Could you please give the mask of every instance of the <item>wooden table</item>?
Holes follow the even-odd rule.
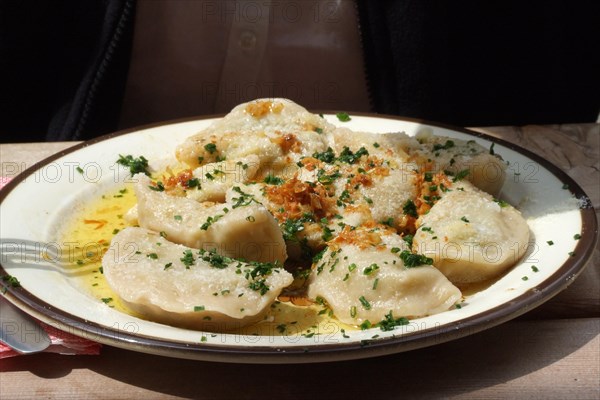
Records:
[[[322,399],[367,397],[372,398],[478,398],[600,399],[600,251],[596,250],[587,268],[571,286],[543,305],[512,321],[480,333],[433,347],[372,359],[308,365],[254,365],[210,363],[160,357],[104,346],[99,356],[64,356],[53,354],[40,354],[0,360],[0,399],[37,398],[111,399],[154,398],[293,398]],[[539,154],[565,171],[581,185],[590,197],[598,215],[600,200],[600,124],[571,124],[567,125],[481,128],[475,129],[512,142]],[[13,175],[43,158],[74,143],[0,144],[2,175]]]

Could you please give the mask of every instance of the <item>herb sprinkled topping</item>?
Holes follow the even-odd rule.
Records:
[[[148,160],[144,156],[134,157],[131,155],[124,156],[119,154],[119,158],[117,161],[118,164],[128,167],[131,175],[132,176],[138,173],[143,173],[150,177],[150,174],[147,169],[148,167]]]
[[[204,146],[204,149],[211,154],[215,153],[217,150],[217,148],[215,144],[213,143],[209,143]]]
[[[398,318],[394,318],[391,309],[384,317],[384,319],[377,324],[382,331],[391,331],[397,326],[407,325],[409,322],[408,318],[402,317]]]
[[[282,178],[274,176],[275,175],[268,174],[264,179],[264,183],[272,185],[280,185],[284,183],[284,181]]]
[[[351,118],[348,113],[344,112],[341,112],[336,114],[337,119],[342,122],[347,122],[351,120]]]
[[[423,265],[433,265],[433,259],[423,255],[411,253],[410,251],[405,250],[400,253],[400,257],[404,263],[405,267],[410,268],[417,267]]]
[[[365,310],[370,310],[372,306],[371,305],[368,301],[364,296],[360,296],[359,299],[359,300],[361,304]]]
[[[407,215],[416,218],[418,218],[417,209],[415,203],[411,200],[409,199],[404,203],[403,208],[403,213]]]
[[[179,260],[185,265],[186,269],[190,269],[188,268],[195,263],[195,260],[193,254],[191,250],[185,250],[183,253],[184,256]]]

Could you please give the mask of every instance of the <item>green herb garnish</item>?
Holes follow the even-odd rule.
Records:
[[[405,267],[411,268],[423,265],[433,265],[433,259],[419,254],[412,253],[409,251],[405,250],[400,253],[400,257],[404,263]]]
[[[347,122],[351,120],[351,118],[348,113],[344,112],[339,112],[341,113],[337,113],[336,116],[337,117],[339,121],[343,122]]]
[[[403,206],[403,210],[404,214],[415,218],[418,218],[417,210],[416,206],[413,201],[409,199],[405,202]]]
[[[216,144],[212,143],[209,143],[204,146],[204,149],[211,154],[215,153],[217,150]]]
[[[117,163],[124,166],[129,168],[130,173],[132,176],[138,173],[143,173],[150,177],[150,174],[147,169],[148,167],[148,160],[144,156],[140,156],[136,158],[131,155],[124,156],[119,154],[119,160],[118,158]]]

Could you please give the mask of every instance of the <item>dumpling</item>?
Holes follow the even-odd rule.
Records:
[[[251,180],[257,173],[260,167],[259,159],[255,154],[239,159],[222,161],[222,162],[206,164],[192,171],[192,177],[198,181],[198,187],[185,190],[185,196],[200,202],[224,202],[226,190],[235,185]]]
[[[103,274],[112,289],[127,307],[153,321],[182,327],[212,331],[223,331],[244,326],[261,320],[282,289],[292,283],[293,277],[277,263],[244,262],[218,255],[213,252],[195,249],[172,243],[157,233],[136,227],[122,229],[113,239],[111,245],[102,260]]]
[[[455,175],[465,174],[465,179],[471,182],[480,189],[493,195],[498,195],[504,183],[506,175],[506,165],[500,156],[493,153],[493,149],[486,149],[473,140],[466,141],[442,136],[435,136],[426,131],[417,135],[419,146],[409,150],[411,160],[418,165],[420,171],[426,171],[437,172],[446,171]]]
[[[395,318],[404,317],[420,317],[445,311],[461,300],[461,292],[423,257],[412,253],[403,239],[398,235],[389,231],[374,229],[359,228],[354,230],[346,229],[335,239],[329,245],[319,260],[315,262],[309,281],[308,296],[312,299],[322,298],[333,311],[337,319],[350,325],[359,325],[367,321],[374,324],[384,320],[388,314]]]
[[[227,204],[201,203],[184,197],[170,196],[164,192],[152,190],[152,181],[142,173],[134,176],[137,181],[133,187],[138,201],[137,208],[137,220],[141,227],[157,232],[162,232],[170,241],[199,249],[216,249],[219,254],[253,261],[270,262],[278,261],[283,263],[287,257],[285,244],[277,222],[265,207],[255,202]]]
[[[213,162],[224,159],[236,159],[253,155],[257,155],[266,175],[273,171],[279,171],[287,165],[293,165],[304,155],[326,150],[326,136],[334,127],[319,116],[308,112],[305,108],[287,99],[259,99],[246,103],[240,104],[224,117],[213,123],[210,127],[187,139],[176,149],[176,158],[194,168],[208,162]]]
[[[328,138],[330,145],[335,152],[339,154],[343,151],[344,147],[347,147],[354,152],[363,147],[371,154],[383,158],[394,158],[406,161],[408,158],[407,150],[418,146],[416,139],[407,135],[403,132],[394,132],[380,133],[356,131],[346,128],[338,127],[329,134]]]
[[[249,195],[262,204],[276,217],[288,242],[288,251],[292,258],[298,258],[306,253],[296,247],[298,243],[312,251],[317,252],[346,225],[357,226],[365,224],[384,224],[399,229],[405,227],[407,223],[403,209],[406,202],[416,198],[417,193],[415,172],[397,159],[384,159],[372,156],[363,148],[353,152],[347,146],[339,153],[335,153],[331,148],[324,152],[303,158],[299,163],[303,166],[290,177],[282,178],[276,177],[265,182],[241,185],[238,190]],[[228,201],[232,202],[231,196],[239,196],[235,192],[230,190],[227,197]]]
[[[414,250],[434,259],[435,266],[455,284],[476,282],[494,278],[513,265],[522,257],[528,246],[530,232],[527,223],[518,210],[503,202],[494,200],[492,196],[479,190],[466,181],[452,185],[431,208],[428,213],[421,215],[417,222],[418,228],[413,241]]]

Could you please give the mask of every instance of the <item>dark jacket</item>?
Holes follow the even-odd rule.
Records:
[[[426,119],[461,126],[540,124],[596,121],[600,108],[600,2],[593,0],[493,1],[358,0],[366,68],[373,111]],[[0,141],[82,140],[110,132],[116,128],[127,74],[135,16],[135,0],[60,0],[54,1],[0,0]]]

